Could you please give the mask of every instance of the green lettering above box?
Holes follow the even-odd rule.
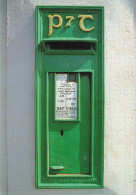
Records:
[[[103,188],[104,143],[104,12],[103,7],[80,7],[76,6],[72,7],[54,6],[36,6],[36,60],[35,83],[35,118],[36,140],[36,188]]]

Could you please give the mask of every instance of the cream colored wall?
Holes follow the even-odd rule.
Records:
[[[134,124],[134,192],[136,195],[136,107],[135,109],[136,105],[136,93],[135,95],[136,89],[136,84],[135,86],[134,99],[135,103],[134,112],[135,117]],[[134,42],[135,46],[134,59],[134,69],[135,79],[136,77],[136,1],[134,1],[134,29],[135,27],[134,31],[135,29],[134,34]],[[135,81],[136,83],[136,80]]]

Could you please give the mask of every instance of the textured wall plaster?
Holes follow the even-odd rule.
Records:
[[[135,123],[134,130],[134,191],[136,195],[136,109],[134,109],[135,118],[134,125]],[[134,26],[135,30],[134,37],[135,51],[136,51],[136,1],[134,1]],[[135,64],[134,69],[135,74],[136,72],[136,52],[134,54],[134,66]],[[134,94],[135,106],[136,108],[136,94]],[[136,84],[135,86],[135,93],[136,91]],[[136,76],[135,77],[136,79]]]
[[[38,0],[8,0],[8,53],[7,76],[7,106],[8,110],[7,117],[7,122],[8,160],[8,195],[41,195],[45,194],[54,195],[60,195],[91,194],[96,195],[100,194],[115,195],[132,194],[133,188],[133,139],[134,119],[135,115],[134,108],[135,104],[134,103],[134,63],[133,59],[134,49],[134,43],[133,38],[134,34],[133,21],[133,0],[122,0],[106,1],[98,0],[94,1],[82,0],[77,1],[75,0],[42,1]],[[61,190],[57,189],[47,190],[36,190],[34,185],[35,181],[35,154],[34,109],[34,78],[35,56],[35,6],[38,5],[84,5],[89,6],[100,5],[105,6],[105,161],[104,184],[105,188],[100,190]]]

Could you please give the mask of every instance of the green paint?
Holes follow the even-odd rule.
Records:
[[[104,138],[104,28],[103,7],[52,7],[38,6],[36,9],[36,55],[35,96],[35,109],[36,143],[36,188],[103,188],[103,182]],[[74,73],[76,74],[77,90],[77,119],[56,119],[56,73]],[[58,28],[53,28],[53,32],[51,36],[48,36],[49,32],[49,21],[48,15],[53,15],[58,13],[62,18],[62,25]],[[92,31],[88,32],[83,31],[79,26],[80,19],[77,15],[92,15],[94,20],[86,19],[84,21],[84,25],[88,30],[92,26],[96,27]],[[66,16],[72,16],[76,19],[72,20],[69,26],[65,26],[69,19],[65,20]],[[58,19],[54,18],[53,22],[56,26],[58,23]]]

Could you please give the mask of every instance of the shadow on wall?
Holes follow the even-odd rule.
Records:
[[[6,11],[7,3],[6,1],[2,1],[0,0],[0,194],[3,195],[7,195],[7,104],[7,80],[6,74],[7,70],[6,51],[7,53],[6,46],[6,41],[7,27],[6,16],[7,12]]]
[[[134,10],[133,8],[134,15],[134,19],[135,31],[135,40],[136,38],[136,1],[135,0],[133,1],[134,3]]]

